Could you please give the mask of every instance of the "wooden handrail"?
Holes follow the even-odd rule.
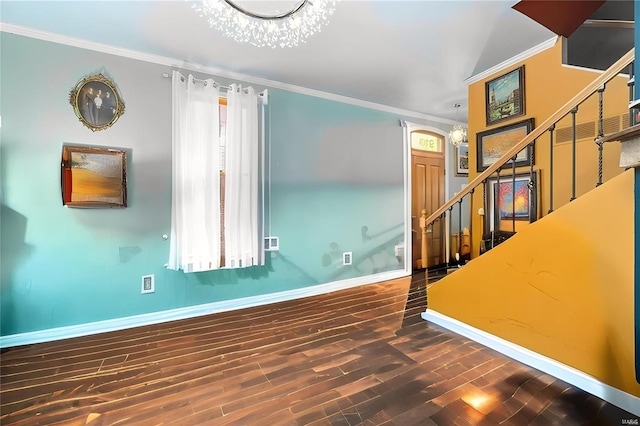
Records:
[[[628,52],[560,108],[547,119],[528,134],[517,144],[507,151],[504,155],[465,186],[461,191],[442,206],[433,212],[426,220],[426,224],[429,225],[439,218],[442,214],[492,175],[497,170],[509,161],[529,144],[539,137],[561,119],[571,112],[572,109],[580,104],[593,94],[599,88],[612,79],[634,60],[635,53],[635,49],[633,48]]]

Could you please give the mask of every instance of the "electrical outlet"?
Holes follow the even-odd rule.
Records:
[[[153,274],[149,275],[142,276],[142,280],[141,291],[142,294],[150,293],[154,293],[155,292],[155,288],[154,275]]]
[[[279,249],[279,237],[275,236],[264,237],[264,250],[267,251],[278,251]]]
[[[343,252],[343,265],[352,265],[352,252]]]

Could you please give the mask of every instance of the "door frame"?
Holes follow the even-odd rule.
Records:
[[[412,181],[411,177],[412,167],[411,163],[412,159],[410,133],[417,130],[427,131],[442,136],[444,143],[443,149],[445,166],[445,202],[450,199],[449,164],[449,160],[452,154],[450,148],[451,146],[447,132],[441,129],[430,126],[400,120],[403,128],[403,157],[404,191],[404,201],[405,233],[404,266],[405,270],[408,274],[412,274],[412,260],[413,256],[412,249],[411,216],[412,188]],[[448,254],[450,249],[448,217],[445,221],[444,237],[445,241],[445,262],[449,261]]]

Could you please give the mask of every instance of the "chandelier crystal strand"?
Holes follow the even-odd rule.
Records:
[[[309,36],[321,31],[322,26],[326,25],[334,11],[336,0],[303,0],[290,11],[283,14],[272,16],[264,16],[245,11],[230,0],[203,0],[201,7],[193,6],[202,16],[206,18],[211,28],[219,30],[226,36],[238,42],[248,43],[258,47],[293,47],[305,42]]]

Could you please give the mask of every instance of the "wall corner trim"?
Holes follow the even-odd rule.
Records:
[[[225,312],[318,295],[364,285],[372,284],[408,276],[410,272],[400,269],[367,276],[337,281],[318,285],[280,292],[242,298],[156,312],[83,324],[22,333],[4,336],[0,336],[0,348],[4,348],[53,341],[102,333],[190,318],[221,312]]]
[[[553,37],[502,62],[486,70],[471,76],[463,81],[468,85],[470,85],[486,78],[502,70],[537,54],[554,46],[559,37],[558,35]]]
[[[635,415],[640,416],[640,398],[608,385],[581,371],[518,345],[430,309],[420,314],[424,320],[431,322],[484,345],[518,361],[551,375],[598,397]]]

